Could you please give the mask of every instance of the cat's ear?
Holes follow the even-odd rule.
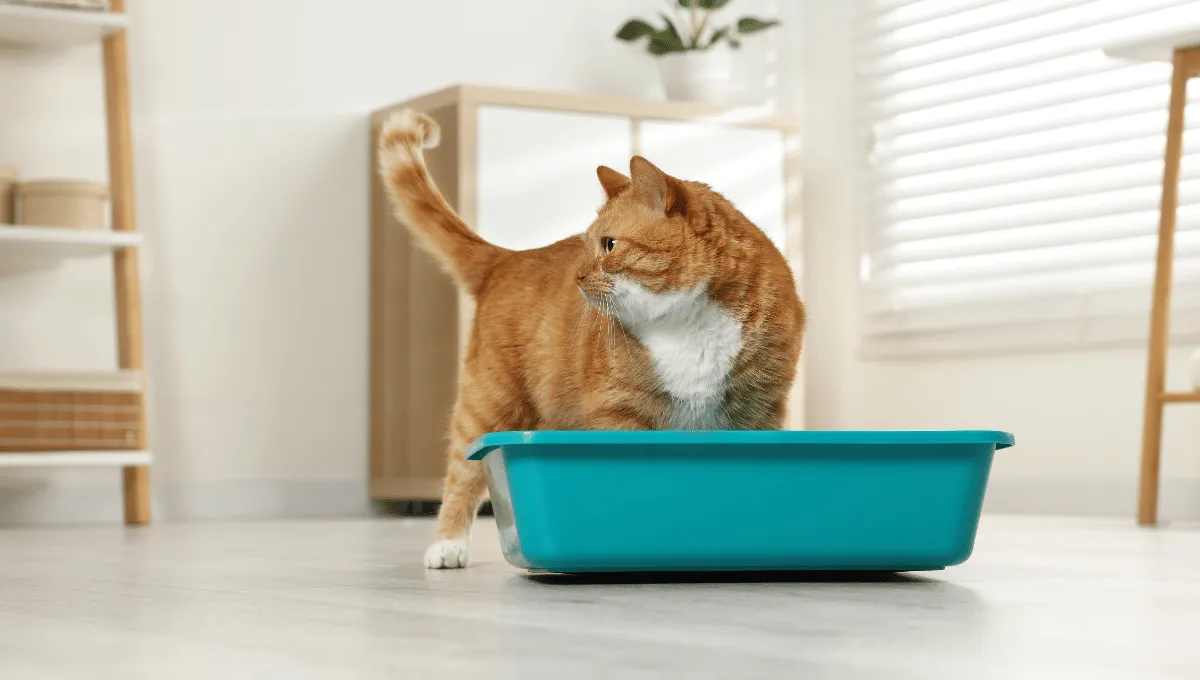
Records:
[[[601,164],[596,170],[599,181],[603,188],[608,199],[612,199],[625,189],[630,186],[631,182],[629,178],[615,170]]]
[[[680,181],[664,173],[649,161],[640,156],[634,156],[630,163],[631,181],[640,199],[653,210],[668,215],[676,215],[686,216],[686,196]]]

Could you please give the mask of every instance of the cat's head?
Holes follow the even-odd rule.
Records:
[[[586,254],[576,278],[580,290],[591,305],[625,322],[634,323],[654,320],[701,294],[713,276],[717,258],[709,232],[711,227],[704,185],[671,177],[639,155],[631,159],[629,177],[604,166],[597,167],[597,174],[607,198],[594,221],[584,235]]]

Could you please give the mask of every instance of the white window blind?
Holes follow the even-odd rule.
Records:
[[[1171,65],[1122,61],[1105,56],[1102,48],[1200,24],[1200,0],[863,0],[860,30],[860,107],[871,143],[862,210],[865,250],[862,263],[864,351],[871,356],[901,356],[1124,343],[1148,337]],[[1184,136],[1172,325],[1176,335],[1200,336],[1200,133],[1189,123]],[[1200,82],[1192,81],[1187,122],[1199,119]]]

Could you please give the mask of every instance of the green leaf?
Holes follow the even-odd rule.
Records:
[[[737,21],[737,32],[743,34],[750,34],[771,28],[780,24],[779,20],[764,20],[753,17],[743,17]]]
[[[671,52],[681,52],[687,49],[674,28],[668,28],[654,33],[651,37],[648,49],[652,54],[659,55]]]
[[[735,49],[739,49],[741,45],[740,41],[737,40],[732,37],[727,38],[731,48]]]
[[[728,32],[728,27],[724,27],[714,31],[707,46],[711,47],[717,44],[720,40],[724,39]]]
[[[681,49],[686,49],[683,40],[677,31],[675,26],[665,14],[660,13],[667,27],[660,31],[656,31],[656,34],[667,34],[670,40],[679,43]]]
[[[672,20],[664,13],[660,11],[659,16],[663,19],[665,26],[664,31],[668,31],[676,37],[677,37],[678,39],[679,35]]]
[[[646,36],[652,35],[656,32],[655,28],[646,22],[638,19],[633,19],[622,26],[617,33],[615,37],[623,41],[632,42]]]
[[[652,42],[647,45],[647,50],[651,55],[660,56],[666,54],[686,51],[684,48],[668,44]]]
[[[726,6],[730,0],[678,0],[679,6],[686,9],[692,8],[694,3],[695,8],[710,12],[718,10]]]

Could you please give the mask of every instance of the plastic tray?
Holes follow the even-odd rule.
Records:
[[[996,431],[539,431],[489,433],[468,449],[468,459],[483,460],[505,557],[515,567],[551,572],[787,570],[934,570],[964,562],[971,554],[994,450],[1014,444],[1012,434]]]

